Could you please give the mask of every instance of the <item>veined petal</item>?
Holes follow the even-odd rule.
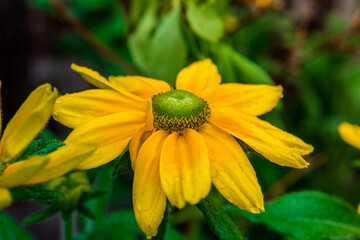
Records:
[[[192,204],[197,204],[199,201],[207,196],[211,187],[211,183],[210,166],[208,152],[206,145],[202,137],[194,129],[187,129],[182,133],[174,132],[167,138],[161,151],[160,164],[160,176],[163,189],[171,203],[181,209],[187,201]]]
[[[1,152],[0,157],[2,161],[7,162],[22,152],[38,134],[44,127],[50,118],[54,103],[58,93],[56,89],[52,90],[51,84],[43,84],[37,88],[32,92],[21,106],[5,128],[3,136],[1,140],[0,147]]]
[[[163,93],[171,90],[171,87],[166,82],[159,80],[144,77],[138,76],[110,76],[109,79],[110,84],[117,87],[118,88],[136,95],[146,100],[151,97],[160,93]]]
[[[141,101],[142,99],[133,94],[130,93],[122,90],[117,87],[112,85],[106,78],[102,76],[97,72],[88,68],[76,65],[77,64],[72,64],[71,67],[72,69],[81,75],[81,77],[89,83],[98,88],[115,90],[127,97],[134,100]]]
[[[257,84],[258,85],[252,84],[226,83],[228,84],[222,84],[207,90],[200,95],[202,97],[210,104],[210,108],[216,108],[231,107],[237,111],[256,116],[261,115],[270,111],[275,107],[282,96],[282,86],[276,86]]]
[[[224,130],[243,141],[259,153],[269,160],[279,165],[297,168],[303,168],[308,166],[308,163],[302,158],[302,154],[308,146],[300,147],[296,145],[302,140],[293,143],[296,147],[291,146],[290,142],[284,141],[283,136],[277,137],[274,130],[275,128],[270,131],[263,127],[261,120],[255,117],[237,112],[230,108],[218,109],[212,109],[212,115],[210,121]]]
[[[91,144],[97,144],[97,150],[89,157],[79,163],[76,169],[91,169],[105,164],[111,161],[121,154],[136,131],[145,125],[146,113],[139,111],[135,112],[122,112],[94,119],[74,129],[67,138],[64,143],[69,145],[78,142],[85,142]]]
[[[162,148],[164,142],[168,135],[168,131],[160,130],[150,136],[141,147],[135,165],[133,188],[133,205],[136,219],[139,226],[148,237],[156,236],[158,227],[162,220],[166,205],[166,197],[161,186],[159,171],[160,151]]]
[[[138,130],[131,139],[130,145],[129,146],[129,150],[131,161],[131,162],[132,169],[135,169],[135,164],[138,154],[139,151],[143,143],[149,138],[152,133],[152,131],[147,131],[146,132],[145,127],[143,127]]]
[[[230,202],[240,208],[253,213],[259,213],[260,210],[264,211],[263,195],[254,170],[247,157],[235,139],[229,134],[215,126],[208,124],[203,124],[198,131],[205,141],[209,152],[212,181],[215,186],[224,197]]]
[[[23,183],[23,185],[27,185],[36,184],[43,182],[45,182],[63,175],[70,171],[74,169],[78,163],[88,157],[96,150],[96,146],[85,144],[73,144],[69,145],[66,145],[51,153],[46,156],[49,160],[47,164],[42,168],[38,172]],[[9,173],[15,171],[20,171],[28,160],[17,162],[11,165],[6,169],[5,173]]]
[[[340,124],[338,128],[338,131],[341,137],[345,142],[354,147],[358,149],[360,149],[360,127],[355,125],[350,124],[350,123],[345,122],[341,124]]]
[[[176,89],[181,90],[185,90],[199,96],[202,92],[208,88],[216,86],[221,83],[221,77],[218,72],[217,68],[210,59],[206,59],[201,61],[196,62],[184,68],[178,73],[176,81]]]
[[[6,188],[1,188],[0,186],[0,210],[6,207],[10,206],[13,200],[12,195],[11,197],[10,191]]]
[[[53,112],[53,116],[55,120],[70,128],[74,128],[79,126],[96,118],[120,112],[136,111],[136,110],[145,112],[147,105],[146,101],[139,101],[131,99],[114,90],[108,89],[93,89],[80,92],[79,93],[67,94],[56,99]]]
[[[12,164],[9,167],[8,166],[0,177],[0,186],[9,188],[21,185],[40,171],[48,163],[49,159],[47,156],[33,156],[26,160]],[[16,165],[21,165],[20,167],[16,167]]]

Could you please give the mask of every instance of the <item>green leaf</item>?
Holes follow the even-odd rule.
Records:
[[[91,210],[85,206],[84,205],[80,205],[77,209],[80,213],[86,217],[91,219],[94,220],[96,219],[95,213]]]
[[[224,82],[241,82],[253,84],[273,84],[273,82],[268,74],[259,66],[255,63],[243,56],[239,53],[234,50],[231,46],[224,44],[212,44],[211,47],[211,51],[215,54],[216,58],[216,63],[219,69],[220,74],[224,78]]]
[[[198,6],[192,1],[188,1],[186,5],[186,16],[190,26],[194,33],[200,37],[211,42],[218,42],[224,33],[224,29],[222,21],[220,17],[210,3],[202,6]]]
[[[50,204],[55,200],[60,199],[58,198],[63,198],[66,196],[62,193],[46,189],[42,187],[38,186],[28,186],[26,187],[20,187],[11,189],[11,193],[14,199],[17,200],[21,201],[26,200],[33,200],[40,203],[46,204]]]
[[[44,210],[38,212],[26,218],[23,222],[23,224],[28,224],[38,222],[46,219],[54,215],[59,212],[59,209],[53,208],[52,209],[51,207]]]
[[[237,227],[234,223],[226,213],[222,207],[216,203],[211,199],[210,200],[211,195],[210,195],[198,203],[197,207],[201,210],[213,232],[221,239],[228,240],[238,239],[239,240],[243,239],[241,234]]]
[[[265,205],[265,212],[260,214],[252,214],[235,207],[227,207],[226,211],[231,214],[241,216],[254,223],[262,223],[275,231],[296,239],[322,239],[333,238],[340,239],[356,236],[360,236],[360,216],[356,213],[355,209],[342,200],[319,192],[300,192],[298,193],[289,194],[277,199],[272,203]]]
[[[359,168],[360,168],[360,159],[358,159],[352,162],[352,166]]]
[[[10,216],[5,213],[1,211],[0,212],[0,221],[1,225],[0,230],[0,239],[3,240],[33,240],[35,239],[31,236],[16,223]]]
[[[187,239],[183,236],[175,229],[170,225],[168,224],[166,228],[166,229],[165,233],[166,231],[165,238],[163,239],[168,240],[185,240]]]
[[[185,64],[187,55],[187,49],[181,30],[180,13],[180,9],[175,8],[170,12],[168,13],[160,23],[154,34],[153,38],[149,47],[146,74],[155,78],[163,80],[174,86],[175,84],[175,79],[177,74]]]
[[[115,166],[113,171],[112,176],[113,177],[126,173],[131,169],[131,162],[130,158],[129,151],[125,150],[117,159],[118,159]]]
[[[181,30],[180,11],[179,7],[176,7],[166,14],[163,19],[155,30],[154,34],[150,34],[156,24],[155,12],[156,8],[152,3],[139,24],[138,28],[134,34],[129,37],[128,45],[135,64],[147,75],[159,79],[164,80],[174,87],[176,75],[185,64],[187,53],[187,49]]]

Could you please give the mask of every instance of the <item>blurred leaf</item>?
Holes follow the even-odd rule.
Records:
[[[187,54],[186,45],[183,38],[180,25],[180,13],[179,7],[176,7],[169,12],[165,16],[156,29],[154,34],[150,37],[150,31],[154,28],[155,22],[155,17],[151,6],[141,21],[137,30],[129,39],[129,47],[135,63],[145,74],[151,77],[167,81],[170,85],[174,86],[176,74],[184,66]]]
[[[109,239],[119,239],[136,240],[135,234],[139,234],[143,232],[140,229],[137,225],[134,214],[132,210],[122,210],[115,212],[104,217],[101,221],[97,221],[94,225],[94,227],[91,232],[85,231],[79,234],[76,240],[83,240],[88,239],[95,240],[100,239],[98,240]]]
[[[186,240],[186,238],[179,233],[179,232],[170,225],[168,223],[166,230],[165,238],[163,239],[168,240]]]
[[[358,159],[354,161],[353,160],[352,165],[355,167],[360,168],[360,159]]]
[[[46,219],[49,218],[59,212],[59,209],[53,208],[52,209],[51,207],[44,210],[38,212],[26,218],[23,222],[23,224],[28,224],[38,222]]]
[[[241,240],[243,238],[238,228],[226,213],[222,207],[213,200],[211,198],[210,194],[208,197],[200,201],[196,206],[201,210],[204,215],[207,222],[211,229],[220,239],[227,240],[231,240],[236,239]]]
[[[118,157],[117,156],[117,161],[112,174],[112,177],[118,176],[118,175],[126,173],[131,170],[131,162],[129,152],[127,149]]]
[[[32,237],[15,222],[10,216],[5,213],[1,211],[0,212],[0,221],[1,225],[0,230],[0,239],[3,240],[34,240],[34,238]]]
[[[250,60],[246,58],[234,50],[231,46],[224,44],[215,44],[211,46],[211,51],[217,56],[216,63],[219,69],[220,74],[224,78],[224,82],[241,82],[253,84],[273,84],[273,82],[268,74],[259,66]]]
[[[211,42],[218,42],[221,37],[222,37],[224,33],[224,29],[223,24],[221,19],[211,4],[205,4],[201,6],[197,6],[194,1],[187,1],[186,7],[186,16],[191,28],[194,32],[196,34],[200,37]]]
[[[81,213],[81,214],[88,218],[93,219],[91,220],[96,220],[96,217],[94,212],[82,204],[76,209]]]
[[[17,200],[21,201],[26,200],[33,200],[40,203],[46,204],[50,204],[55,200],[62,198],[66,197],[65,196],[64,194],[59,192],[46,189],[42,187],[38,186],[34,186],[20,187],[11,189],[11,193],[14,199]]]
[[[360,217],[352,207],[343,201],[334,197],[318,192],[301,192],[297,193],[289,194],[277,199],[272,203],[265,205],[265,212],[260,214],[252,214],[233,206],[226,208],[226,211],[231,214],[243,217],[254,223],[263,223],[268,227],[278,232],[289,236],[296,239],[317,239],[334,238],[338,239],[346,237],[356,236],[360,236]]]

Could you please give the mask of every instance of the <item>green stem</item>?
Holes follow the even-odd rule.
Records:
[[[64,226],[65,236],[65,240],[72,240],[72,214],[69,214],[66,218],[65,220],[64,218]]]
[[[231,240],[236,239],[240,240],[244,239],[238,228],[228,215],[227,215],[222,206],[218,204],[212,199],[210,194],[209,196],[198,203],[197,206],[202,212],[206,219],[208,224],[211,228],[214,234],[220,238],[218,239]]]

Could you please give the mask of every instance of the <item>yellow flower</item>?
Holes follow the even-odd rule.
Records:
[[[240,208],[257,214],[264,210],[263,197],[255,172],[246,155],[234,137],[238,138],[269,160],[280,165],[304,169],[308,164],[301,156],[311,152],[313,148],[298,138],[279,129],[264,121],[257,118],[275,107],[282,95],[282,86],[254,85],[229,83],[220,85],[221,78],[215,65],[208,59],[194,63],[180,71],[177,77],[175,91],[163,81],[136,76],[127,76],[111,77],[107,80],[96,72],[73,64],[72,68],[80,74],[87,81],[100,88],[67,95],[58,98],[55,104],[53,115],[56,120],[71,128],[75,128],[65,141],[69,143],[83,141],[98,143],[98,148],[94,155],[79,164],[78,169],[94,168],[112,160],[122,152],[130,141],[129,150],[134,171],[133,198],[134,211],[138,224],[148,237],[155,236],[166,206],[166,197],[175,207],[182,208],[186,203],[195,204],[208,195],[212,183],[226,199]]]
[[[341,137],[345,142],[354,147],[358,149],[360,149],[360,127],[355,125],[350,124],[346,122],[343,123],[338,126],[338,131]]]
[[[34,156],[22,161],[12,163],[12,160],[16,158],[31,142],[35,138],[45,125],[49,119],[57,96],[57,90],[52,88],[48,83],[40,86],[31,93],[7,125],[2,136],[0,143],[0,209],[9,206],[12,202],[12,197],[8,188],[24,185],[34,184],[50,180],[63,174],[73,169],[77,165],[79,161],[91,154],[94,150],[93,148],[89,149],[88,145],[74,145],[61,147],[56,151],[47,155],[41,156]]]

